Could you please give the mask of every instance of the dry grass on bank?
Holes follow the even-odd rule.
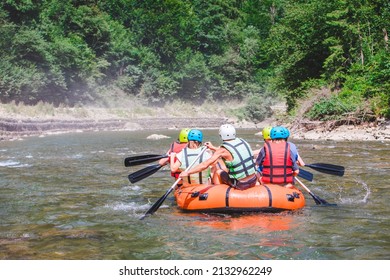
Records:
[[[96,120],[103,119],[126,119],[149,118],[157,117],[161,118],[166,117],[198,117],[202,118],[207,117],[225,117],[229,118],[234,117],[234,111],[245,105],[235,102],[213,103],[209,102],[205,103],[200,106],[177,101],[166,104],[160,107],[153,107],[147,106],[134,99],[135,100],[128,100],[120,105],[105,107],[94,105],[88,105],[80,107],[71,107],[63,106],[55,107],[50,103],[40,102],[36,105],[32,106],[14,102],[7,104],[0,104],[0,118],[7,119],[34,119],[38,120],[51,119],[64,119],[68,120],[79,119],[92,119]]]

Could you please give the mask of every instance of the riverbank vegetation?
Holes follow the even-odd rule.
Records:
[[[354,1],[330,0],[268,0],[262,1],[212,0],[208,1],[196,0],[143,0],[83,0],[5,0],[0,5],[0,102],[31,105],[49,103],[56,107],[80,107],[90,104],[104,105],[119,92],[129,99],[135,98],[148,104],[158,106],[176,101],[190,102],[197,105],[204,105],[210,102],[247,102],[241,110],[233,109],[240,118],[260,121],[272,114],[271,105],[284,99],[292,115],[304,101],[311,100],[311,104],[304,113],[310,120],[331,120],[356,118],[369,121],[390,117],[390,54],[388,36],[390,21],[390,3],[384,0]]]

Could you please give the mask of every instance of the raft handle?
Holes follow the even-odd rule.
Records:
[[[293,202],[294,202],[295,198],[295,196],[291,194],[286,194],[287,198],[288,201]]]
[[[198,197],[200,193],[199,191],[193,193],[192,192],[191,197]]]

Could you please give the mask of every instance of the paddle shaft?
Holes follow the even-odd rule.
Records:
[[[309,167],[317,171],[328,174],[343,177],[345,168],[342,166],[324,163],[315,163],[313,164],[306,164],[305,166]]]
[[[312,194],[309,188],[307,188],[297,177],[293,178],[306,190],[309,194]]]
[[[156,201],[154,205],[139,219],[142,220],[146,217],[153,214],[155,212],[156,212],[168,196],[176,186],[182,179],[183,178],[178,178],[175,182],[166,192],[160,199]],[[208,148],[204,147],[199,154],[194,160],[185,170],[185,172],[189,171],[192,167],[197,161],[205,151]]]
[[[296,177],[295,176],[295,180],[309,193],[314,200],[317,205],[335,206],[337,206],[337,204],[331,204],[329,203],[325,200],[317,196],[313,193],[311,192],[309,188],[308,188]]]
[[[151,154],[153,155],[146,155],[134,156],[125,158],[124,165],[127,167],[133,166],[140,165],[153,162],[160,159],[168,157],[165,153],[165,155],[157,155]]]

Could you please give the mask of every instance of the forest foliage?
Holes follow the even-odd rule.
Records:
[[[325,87],[333,89],[331,95],[315,95],[316,101],[306,115],[312,119],[334,119],[351,114],[369,116],[375,118],[390,118],[390,54],[388,36],[390,28],[390,1],[384,0],[159,0],[2,0],[0,6],[0,101],[33,104],[43,101],[57,105],[64,104],[71,106],[92,101],[102,93],[117,87],[130,96],[136,96],[151,103],[159,103],[177,99],[199,102],[210,100],[247,100],[246,117],[256,120],[266,117],[274,100],[279,96],[285,98],[290,112],[311,93],[310,89]]]

